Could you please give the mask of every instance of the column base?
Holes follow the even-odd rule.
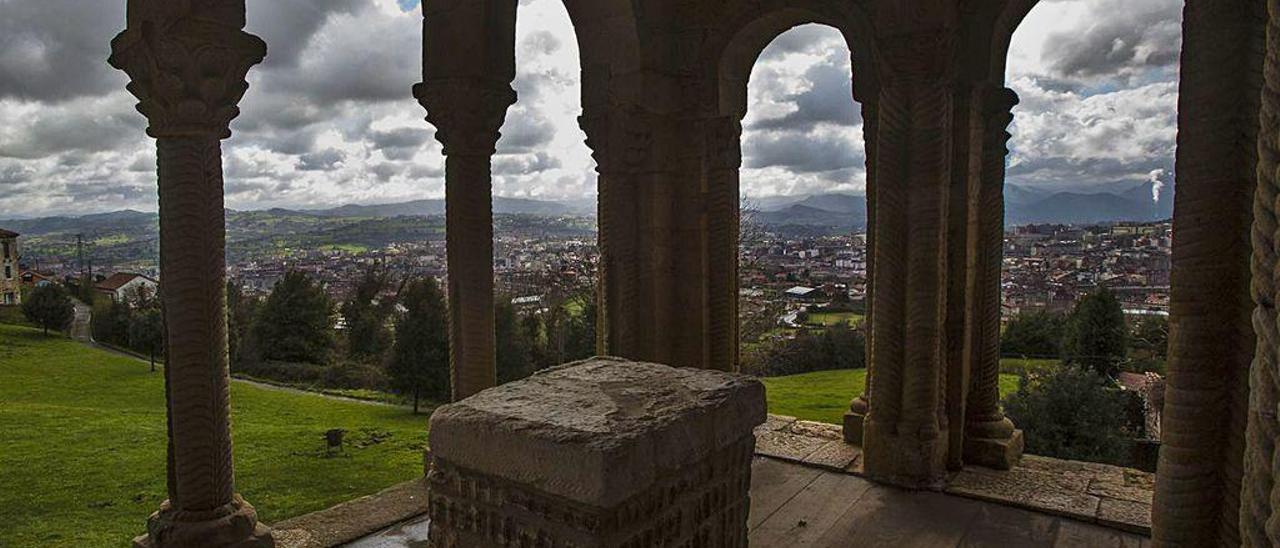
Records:
[[[863,464],[866,475],[878,481],[912,489],[928,489],[939,490],[944,486],[947,470],[947,439],[938,432],[929,432],[922,429],[909,430],[893,425],[880,423],[871,416],[864,422]]]
[[[845,442],[854,445],[862,446],[864,437],[864,423],[866,419],[866,414],[853,411],[846,411],[843,418],[843,435]]]
[[[868,405],[864,396],[858,396],[851,401],[848,411],[845,412],[843,420],[843,436],[846,443],[859,446],[863,445],[864,433],[864,423],[866,419],[868,409]]]
[[[1008,470],[1018,463],[1023,453],[1024,447],[1024,439],[1022,430],[1013,430],[1008,438],[980,438],[966,437],[963,450],[965,464],[972,464],[1002,470]]]
[[[275,542],[270,528],[258,521],[255,509],[239,496],[235,495],[233,501],[215,510],[197,512],[173,510],[168,500],[163,502],[159,511],[152,514],[148,521],[148,534],[133,539],[133,548],[275,548]]]

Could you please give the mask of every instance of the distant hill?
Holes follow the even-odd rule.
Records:
[[[441,199],[428,199],[397,203],[366,205],[346,205],[328,209],[300,210],[296,212],[327,217],[386,217],[443,215],[445,211],[445,202]],[[594,212],[594,201],[588,209],[581,201],[571,203],[515,198],[494,197],[493,209],[495,214],[517,214],[544,216],[555,216],[575,214],[589,214]]]
[[[1051,193],[1010,184],[1006,186],[1006,222],[1010,224],[1051,223],[1078,224],[1123,221],[1153,221],[1171,218],[1173,209],[1173,191],[1167,187],[1159,195],[1158,200],[1153,199],[1153,183],[1147,182],[1135,185],[1131,183],[1120,191],[1070,192],[1055,192]]]

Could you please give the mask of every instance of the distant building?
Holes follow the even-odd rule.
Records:
[[[44,287],[52,284],[56,281],[54,276],[42,274],[33,270],[26,270],[21,273],[20,280],[20,287],[32,289],[39,287]]]
[[[116,273],[95,285],[95,289],[99,292],[108,295],[116,302],[130,302],[143,293],[153,297],[157,296],[158,286],[158,281],[142,275],[134,273]]]
[[[0,229],[0,304],[7,305],[16,305],[21,303],[21,297],[20,286],[18,233]]]
[[[795,286],[785,291],[785,294],[788,298],[802,300],[812,300],[822,295],[817,289],[803,286]]]

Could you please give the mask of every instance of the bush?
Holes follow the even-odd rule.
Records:
[[[75,315],[75,310],[70,298],[59,286],[49,285],[34,290],[27,301],[22,302],[22,310],[25,317],[31,322],[42,328],[46,335],[52,329],[58,331],[66,330],[73,322]]]
[[[838,323],[816,332],[801,329],[794,338],[767,342],[757,351],[743,360],[743,371],[760,376],[779,376],[835,369],[853,369],[865,367],[865,339],[863,333],[845,323]]]
[[[1135,394],[1122,391],[1109,379],[1090,370],[1074,367],[1063,367],[1050,370],[1042,376],[1025,375],[1021,378],[1019,390],[1005,398],[1005,412],[1014,423],[1024,431],[1027,453],[1066,459],[1091,461],[1127,465],[1131,440],[1137,432],[1141,421],[1135,421]]]
[[[1059,357],[1066,321],[1063,315],[1046,312],[1021,313],[1010,320],[1001,336],[1001,353],[1006,356],[1020,356],[1040,358]]]
[[[249,377],[270,380],[283,383],[296,384],[315,384],[320,383],[325,373],[325,366],[313,364],[263,360],[263,361],[244,362],[233,364],[232,371]]]
[[[320,385],[325,388],[342,389],[360,389],[383,390],[388,384],[387,376],[381,366],[365,362],[350,360],[342,360],[321,369]]]

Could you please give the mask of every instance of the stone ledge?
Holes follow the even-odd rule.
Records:
[[[272,525],[277,548],[326,548],[351,542],[426,513],[428,498],[426,479],[418,479],[393,486],[377,493],[342,503],[333,507],[293,518]]]

